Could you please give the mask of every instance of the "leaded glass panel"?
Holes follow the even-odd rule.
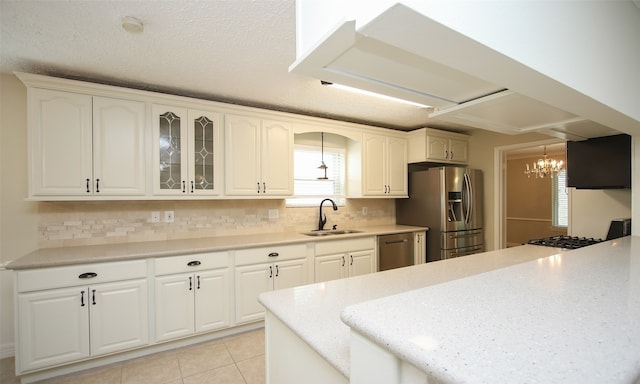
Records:
[[[214,141],[213,137],[214,129],[213,121],[204,116],[202,116],[194,120],[194,139],[195,143],[193,156],[195,172],[195,190],[214,190]]]
[[[159,127],[160,189],[169,190],[177,190],[181,189],[181,182],[182,178],[181,171],[181,142],[180,117],[171,112],[167,112],[159,116]]]

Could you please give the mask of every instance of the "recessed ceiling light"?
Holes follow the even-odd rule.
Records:
[[[142,21],[134,17],[129,16],[125,16],[122,20],[122,28],[128,32],[133,33],[142,33],[144,28]]]

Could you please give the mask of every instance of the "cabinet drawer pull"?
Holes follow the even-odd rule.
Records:
[[[269,253],[268,256],[269,257],[275,257],[279,256],[279,253],[277,252],[271,252],[273,253]]]
[[[200,276],[197,276],[197,287],[196,287],[199,291],[200,287]]]
[[[342,256],[342,265],[340,266],[344,267],[345,265],[345,258],[346,257]]]
[[[85,290],[81,291],[81,306],[83,307],[85,306],[84,299],[84,291]]]
[[[189,277],[189,289],[190,291],[193,290],[193,284],[192,286],[193,280],[192,282],[192,277]]]
[[[258,181],[257,186],[257,192],[259,195],[260,191],[260,184]]]
[[[269,274],[269,278],[272,278],[273,276],[273,267],[271,266],[269,266],[269,272],[270,270]]]
[[[354,261],[353,256],[354,255],[350,255],[350,264],[352,267],[353,264],[353,259]]]
[[[263,182],[263,193],[266,193],[266,182]]]
[[[186,183],[183,179],[182,184],[182,192],[185,193],[186,193]]]
[[[279,275],[279,268],[277,264],[275,267],[276,268],[276,272],[275,276],[278,277]]]
[[[201,262],[198,260],[193,260],[195,261],[191,261],[187,263],[187,266],[194,267],[192,266],[197,266],[201,265]]]
[[[88,177],[86,180],[86,192],[89,193],[90,193],[90,180]]]
[[[88,273],[83,273],[78,276],[78,278],[83,279],[85,279],[97,277],[97,273],[91,272],[86,272]]]
[[[194,193],[194,187],[195,189],[194,185],[194,181],[192,179],[191,184],[191,193]]]
[[[96,179],[96,193],[99,193],[100,192],[99,187],[100,179],[98,179],[100,178]]]
[[[92,305],[96,305],[96,299],[95,294],[96,290],[94,290],[96,289],[92,290]]]

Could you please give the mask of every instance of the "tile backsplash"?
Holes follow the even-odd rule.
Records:
[[[222,236],[291,231],[308,231],[316,228],[318,220],[318,207],[298,208],[286,208],[284,200],[205,200],[199,201],[111,201],[89,202],[42,202],[38,204],[38,219],[39,247],[44,248],[67,246],[108,244],[115,243]],[[395,224],[395,203],[393,199],[347,199],[345,206],[341,206],[338,211],[333,211],[328,203],[323,212],[327,217],[326,229],[335,224],[340,228]],[[164,211],[174,211],[174,223],[164,223]],[[155,211],[160,213],[160,222],[152,222],[150,214]],[[278,210],[278,219],[269,219],[269,210]],[[367,208],[367,214],[363,215],[363,207]]]

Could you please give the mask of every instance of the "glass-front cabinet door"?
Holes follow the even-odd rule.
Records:
[[[219,113],[156,104],[152,106],[153,126],[154,154],[154,195],[180,195],[185,196],[208,195],[218,195],[221,190],[219,183],[220,178],[221,156],[220,129],[221,118]]]

